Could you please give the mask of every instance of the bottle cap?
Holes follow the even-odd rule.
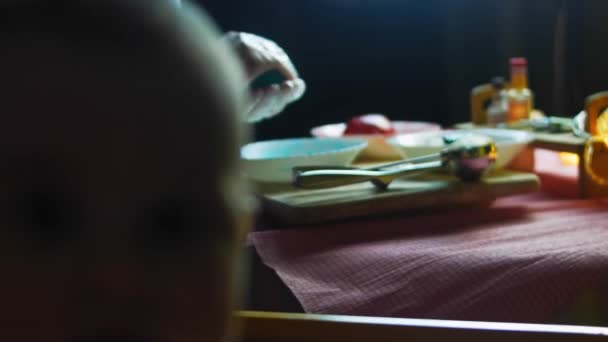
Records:
[[[516,57],[510,59],[510,65],[513,67],[523,67],[527,66],[527,59],[522,57]]]
[[[491,82],[493,87],[496,89],[502,89],[505,87],[506,83],[505,78],[500,76],[499,76],[492,78]]]

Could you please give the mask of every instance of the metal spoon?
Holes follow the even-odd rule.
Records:
[[[302,188],[325,188],[370,181],[379,188],[386,189],[393,180],[408,175],[412,175],[440,170],[445,170],[465,181],[472,181],[480,179],[494,162],[497,155],[495,143],[489,137],[477,135],[465,135],[438,153],[416,158],[416,162],[408,160],[386,165],[379,169],[367,169],[339,168],[306,170],[295,168],[294,173],[293,185]]]

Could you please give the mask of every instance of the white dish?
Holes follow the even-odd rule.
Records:
[[[241,155],[245,168],[245,173],[252,179],[265,182],[289,183],[292,179],[292,168],[296,166],[316,166],[320,165],[337,166],[348,166],[367,145],[367,141],[363,139],[310,138],[292,138],[286,139],[264,141],[247,144],[241,148]]]
[[[393,136],[387,136],[379,134],[347,135],[343,134],[346,129],[346,123],[336,123],[315,127],[311,129],[311,135],[315,137],[340,138],[347,139],[366,139],[368,142],[368,147],[361,152],[360,157],[368,159],[381,160],[392,160],[401,158],[401,154],[390,145],[386,143],[388,139]],[[437,123],[409,121],[393,121],[392,123],[396,133],[394,136],[407,133],[411,133],[431,131],[438,131],[442,128]]]
[[[487,136],[493,139],[497,148],[497,159],[494,165],[494,169],[504,168],[521,152],[523,148],[534,140],[534,136],[528,132],[504,129],[482,128],[477,129],[445,130],[434,132],[425,132],[399,135],[388,140],[388,143],[398,149],[404,158],[410,158],[437,152],[441,151],[446,145],[444,141],[444,137],[451,137],[456,138],[460,135],[471,134],[478,134]]]

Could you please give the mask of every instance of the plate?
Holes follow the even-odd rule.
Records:
[[[244,171],[251,179],[262,182],[283,183],[290,183],[292,179],[292,169],[296,166],[317,166],[321,165],[336,166],[348,166],[368,144],[365,139],[310,138],[290,138],[284,139],[263,141],[247,144],[241,148],[241,158],[244,164]]]

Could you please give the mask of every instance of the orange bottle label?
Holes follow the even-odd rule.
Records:
[[[511,100],[513,101],[509,101],[508,112],[508,116],[507,120],[511,122],[529,118],[530,112],[530,105],[529,101],[515,101]]]

